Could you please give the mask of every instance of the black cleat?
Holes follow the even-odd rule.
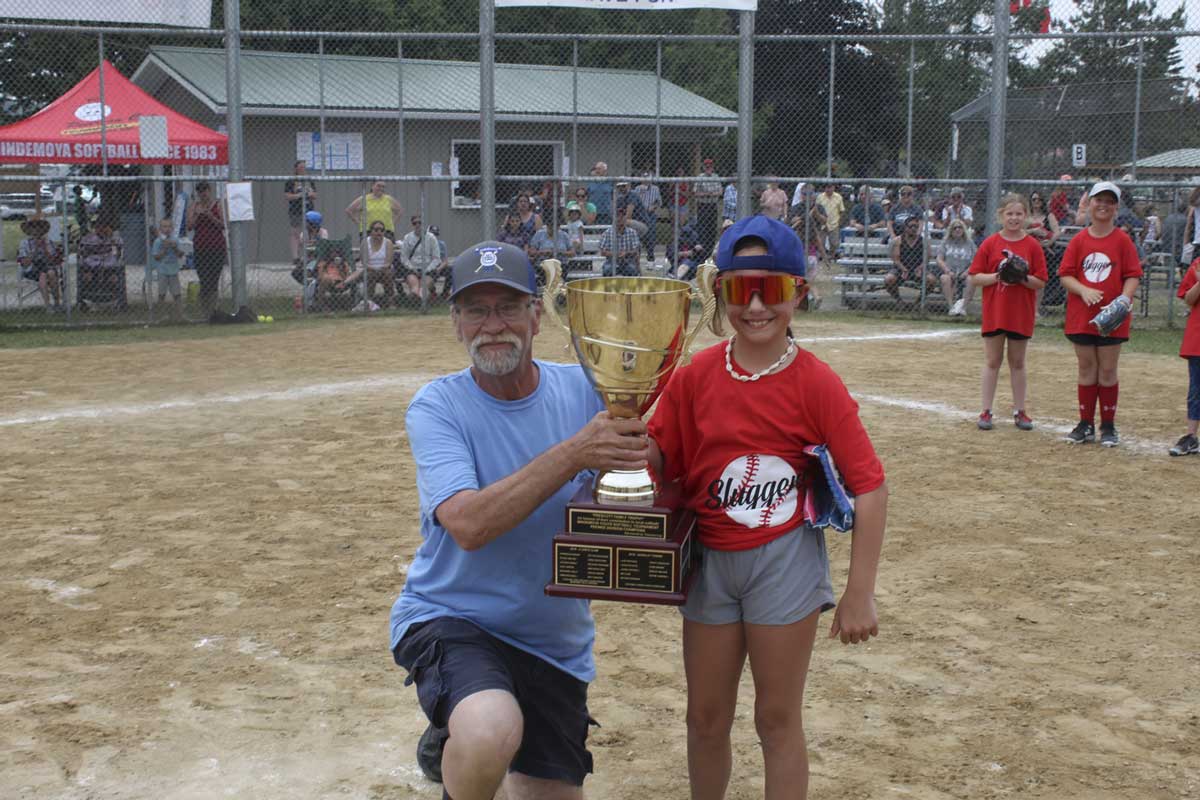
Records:
[[[1089,422],[1081,420],[1071,432],[1066,435],[1065,440],[1070,443],[1075,444],[1091,443],[1095,441],[1095,429],[1093,424]]]

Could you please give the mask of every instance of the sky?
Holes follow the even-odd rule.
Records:
[[[1158,0],[1158,14],[1166,16],[1182,6],[1186,8],[1185,27],[1190,30],[1200,29],[1200,0]],[[1187,76],[1198,77],[1197,64],[1200,60],[1200,36],[1181,39],[1181,48],[1184,59],[1184,71]],[[1062,30],[1060,26],[1068,22],[1076,12],[1075,0],[1050,0],[1052,23],[1051,32]],[[1028,52],[1035,57],[1050,48],[1051,42],[1044,41],[1031,46]]]

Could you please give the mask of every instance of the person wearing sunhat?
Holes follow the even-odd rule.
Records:
[[[1117,301],[1130,309],[1143,273],[1137,249],[1128,235],[1115,224],[1120,197],[1120,189],[1112,182],[1102,181],[1095,184],[1088,193],[1085,209],[1090,217],[1090,224],[1072,238],[1064,252],[1058,274],[1067,295],[1064,333],[1074,346],[1078,367],[1077,393],[1080,422],[1066,437],[1067,442],[1078,444],[1094,442],[1096,438],[1094,418],[1097,401],[1101,412],[1100,443],[1107,447],[1119,446],[1119,436],[1115,424],[1119,388],[1118,363],[1122,345],[1130,336],[1130,315],[1112,330],[1102,330],[1092,321],[1102,309]]]
[[[22,222],[20,228],[27,237],[20,242],[18,249],[18,260],[23,278],[37,282],[47,314],[62,311],[62,285],[61,274],[62,254],[57,245],[46,236],[51,227],[49,221],[43,218],[34,218]]]
[[[540,329],[542,309],[531,262],[519,247],[487,240],[469,247],[452,262],[451,318],[455,337],[464,345],[471,366],[434,380],[417,391],[406,413],[405,426],[415,463],[422,543],[408,569],[404,587],[391,609],[391,647],[394,660],[406,670],[430,724],[418,747],[418,763],[427,776],[444,781],[445,795],[460,800],[491,798],[503,785],[508,798],[576,797],[593,763],[586,746],[589,725],[587,690],[595,675],[593,648],[595,629],[587,600],[546,597],[544,587],[551,579],[551,542],[564,517],[567,502],[586,481],[586,470],[644,468],[648,449],[643,421],[611,417],[580,366],[533,359],[533,341]]]

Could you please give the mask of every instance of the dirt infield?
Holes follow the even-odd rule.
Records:
[[[421,778],[412,751],[425,721],[387,650],[387,614],[419,539],[414,476],[402,420],[412,392],[431,377],[465,365],[466,357],[443,318],[352,321],[241,338],[0,353],[0,496],[5,554],[0,571],[0,798],[438,798],[441,790]],[[1056,800],[1175,800],[1200,794],[1200,458],[1169,459],[1164,450],[1179,434],[1187,371],[1176,357],[1127,354],[1122,363],[1121,449],[1071,448],[1058,439],[1075,412],[1074,359],[1059,337],[1039,330],[1030,351],[1031,412],[1040,427],[1024,434],[1003,420],[990,434],[974,430],[981,348],[973,330],[938,327],[934,338],[867,338],[928,330],[917,325],[797,321],[806,346],[833,365],[862,402],[862,415],[887,468],[892,502],[878,591],[882,636],[864,648],[819,641],[806,696],[814,798],[1052,798]],[[687,797],[678,614],[672,609],[597,603],[599,679],[591,686],[596,774],[587,782],[588,797],[614,800]],[[735,731],[732,798],[761,798],[762,777],[747,673]],[[830,536],[835,586],[843,581],[850,540]],[[547,331],[536,342],[540,357],[563,360],[562,335]],[[1006,407],[1007,378],[1002,376],[998,417]]]

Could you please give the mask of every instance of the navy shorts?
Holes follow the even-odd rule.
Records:
[[[1000,328],[981,333],[981,337],[990,338],[1004,335],[1008,339],[1018,341],[1027,340],[1031,338],[1030,336],[1005,329]]]
[[[1127,341],[1129,337],[1113,337],[1087,333],[1074,333],[1072,334],[1065,334],[1069,341],[1075,344],[1085,346],[1095,346],[1099,347],[1117,345],[1121,344]]]
[[[520,774],[581,786],[593,767],[592,756],[586,747],[589,724],[595,724],[587,710],[587,684],[538,657],[503,642],[467,620],[454,617],[441,617],[411,626],[393,652],[394,660],[409,672],[405,685],[415,682],[421,708],[435,727],[446,728],[451,714],[460,701],[477,692],[495,689],[506,691],[517,699],[524,721],[523,739],[509,769]]]

